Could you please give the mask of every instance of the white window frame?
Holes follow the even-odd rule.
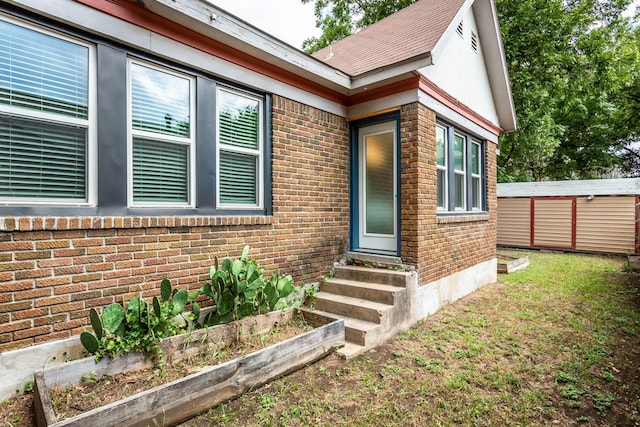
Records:
[[[441,129],[443,133],[444,141],[444,165],[438,165],[437,160],[437,145],[436,148],[436,167],[438,171],[444,171],[443,187],[444,186],[444,206],[437,206],[437,210],[443,212],[448,210],[448,190],[449,192],[448,167],[449,164],[448,159],[448,132],[446,127],[437,124],[436,129]],[[436,194],[436,205],[438,204],[437,193]],[[436,176],[436,186],[437,184],[437,174]],[[436,132],[436,139],[437,137],[437,130]]]
[[[463,188],[462,195],[462,199],[463,203],[462,207],[455,206],[455,199],[458,194],[454,195],[454,209],[457,211],[467,211],[467,197],[468,189],[467,191],[466,173],[466,169],[456,169],[455,157],[453,162],[454,178],[454,183],[453,181],[454,193],[457,190],[455,182],[455,176],[462,176]],[[453,144],[453,151],[455,154],[455,140],[456,136],[462,138],[463,143],[462,150],[462,162],[463,168],[466,168],[467,155],[466,148],[467,144],[467,140],[466,136],[461,134],[457,132],[454,132],[454,141],[450,142]]]
[[[127,60],[127,70],[126,74],[127,82],[127,159],[128,207],[169,207],[174,208],[178,207],[191,208],[195,207],[196,176],[195,163],[196,107],[196,79],[192,76],[145,61],[130,57]],[[133,129],[131,69],[132,63],[185,79],[189,81],[189,105],[189,138]],[[189,146],[188,172],[188,202],[137,202],[133,200],[134,195],[133,186],[133,137],[138,137],[150,140],[185,146]]]
[[[478,147],[478,174],[473,174],[473,164],[472,162],[470,173],[471,173],[471,180],[472,190],[471,199],[472,203],[471,210],[476,211],[481,211],[483,207],[482,205],[483,203],[482,181],[483,171],[483,156],[482,143],[473,139],[471,141],[471,145],[472,151],[474,145]],[[473,203],[473,191],[477,192],[479,199],[479,206],[474,208]],[[473,183],[474,178],[477,178],[478,181],[476,189]],[[471,159],[473,163],[473,156],[471,154]]]
[[[258,149],[252,149],[228,145],[220,143],[220,138],[219,134],[220,130],[220,117],[219,113],[220,109],[220,97],[216,96],[216,107],[215,111],[216,117],[216,207],[222,210],[256,210],[263,209],[264,203],[264,108],[264,103],[263,98],[247,92],[232,88],[218,85],[216,92],[217,95],[222,91],[251,99],[257,101],[259,106],[258,119]],[[220,151],[224,151],[250,155],[257,157],[258,166],[257,169],[257,183],[256,194],[258,203],[255,205],[237,204],[221,203],[220,198]]]
[[[77,199],[45,198],[8,198],[4,197],[0,198],[0,203],[7,205],[36,205],[59,206],[96,206],[97,202],[97,101],[96,49],[94,45],[39,26],[33,25],[22,20],[10,18],[4,14],[0,14],[0,20],[15,25],[49,36],[88,48],[88,114],[87,119],[76,118],[53,113],[32,110],[0,104],[0,113],[16,117],[44,121],[64,125],[72,125],[87,128],[87,154],[86,196],[85,200]]]

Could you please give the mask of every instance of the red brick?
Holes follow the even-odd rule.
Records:
[[[31,328],[32,324],[32,320],[21,320],[23,321],[12,322],[8,323],[0,324],[0,333],[13,332],[19,330],[21,330]]]
[[[7,292],[12,292],[24,290],[33,289],[34,287],[34,280],[25,280],[23,281],[15,281],[13,282],[0,284],[0,293]]]
[[[29,270],[35,268],[35,262],[31,261],[24,261],[22,262],[14,262],[0,263],[0,271],[8,271]]]
[[[58,249],[54,250],[54,257],[73,257],[82,256],[86,254],[86,249],[82,248],[78,248],[76,249]]]
[[[52,292],[51,288],[39,288],[35,289],[29,290],[14,292],[14,301],[25,300],[30,300],[41,297],[50,296]]]
[[[60,331],[67,330],[81,326],[87,324],[87,321],[82,319],[75,319],[69,321],[57,323],[53,325],[54,332],[55,331]]]
[[[19,242],[0,242],[0,252],[9,251],[33,250],[34,246],[33,242],[25,241]]]
[[[38,335],[43,335],[51,332],[51,326],[45,326],[41,326],[32,328],[26,330],[22,330],[14,332],[14,339],[17,340],[34,337]]]
[[[68,284],[71,283],[71,276],[61,276],[59,277],[55,277],[40,279],[36,279],[36,287],[49,287]]]
[[[56,305],[50,307],[51,314],[66,313],[71,313],[75,311],[80,310],[84,308],[84,303],[80,301],[76,302]]]
[[[36,317],[45,316],[49,314],[48,308],[36,308],[38,309],[33,309],[17,311],[12,314],[12,320],[32,319]]]
[[[49,268],[44,269],[24,270],[15,272],[15,279],[18,280],[31,278],[35,278],[51,276],[53,274],[53,270]]]
[[[100,280],[102,279],[102,273],[97,272],[99,273],[92,273],[77,275],[72,277],[72,281],[73,283],[86,282]]]
[[[47,241],[40,241],[36,242],[36,249],[39,250],[53,249],[68,248],[72,245],[70,240],[49,240]]]
[[[68,318],[68,314],[65,313],[51,316],[42,317],[34,319],[34,327],[42,326],[47,325],[53,325],[56,323],[65,322]]]
[[[53,289],[56,295],[60,295],[85,291],[88,289],[86,283],[76,283],[74,284],[57,286]]]
[[[64,295],[62,296],[57,296],[49,297],[38,299],[34,301],[35,307],[44,307],[67,303],[70,302],[70,295]]]
[[[37,263],[38,267],[41,268],[51,267],[68,266],[72,265],[73,258],[54,258],[54,259],[40,260]]]

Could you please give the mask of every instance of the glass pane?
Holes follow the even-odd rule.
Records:
[[[481,160],[480,153],[480,148],[479,144],[475,143],[472,143],[471,147],[472,153],[472,173],[475,174],[480,174],[480,164]]]
[[[436,149],[437,165],[442,166],[446,166],[446,144],[445,129],[436,125]]]
[[[258,157],[256,156],[223,151],[221,149],[220,154],[220,203],[225,204],[258,205],[257,189],[258,179],[257,175],[258,171]]]
[[[464,209],[465,207],[464,180],[464,174],[455,174],[455,208],[459,208]]]
[[[258,100],[223,90],[218,91],[219,101],[219,142],[222,144],[253,149],[259,149],[259,102]]]
[[[0,115],[0,197],[56,198],[67,199],[86,199],[87,141],[87,128],[57,124],[40,121]]]
[[[366,137],[365,145],[366,169],[366,228],[365,233],[394,235],[394,169],[393,165],[394,157],[394,149],[393,144],[394,136],[393,132],[385,133]]]
[[[445,194],[446,196],[445,187],[445,170],[438,169],[437,172],[437,207],[444,208],[445,206]]]
[[[189,183],[189,147],[185,145],[168,143],[135,138],[133,142],[133,200],[137,202],[175,202],[188,203]]]
[[[21,27],[4,21],[0,21],[0,93],[0,103],[17,107],[81,118],[88,118],[88,65],[89,51],[87,47]]]
[[[472,208],[476,209],[480,209],[481,208],[480,203],[481,187],[480,182],[481,184],[480,178],[478,178],[474,177],[473,179],[472,177]]]
[[[458,135],[454,135],[454,164],[456,170],[465,171],[464,160],[464,138]]]
[[[181,77],[141,65],[132,63],[131,70],[132,125],[134,129],[189,138],[190,134],[190,81],[186,78]]]

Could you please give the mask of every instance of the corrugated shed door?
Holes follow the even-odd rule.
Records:
[[[576,249],[586,251],[620,253],[635,253],[636,217],[635,206],[636,196],[596,196],[592,201],[583,196],[577,200],[577,214]]]
[[[497,226],[497,243],[501,245],[525,247],[530,246],[530,198],[499,198],[497,211],[498,215]]]
[[[531,246],[565,249],[575,249],[576,241],[576,197],[551,197],[549,198],[531,198]]]

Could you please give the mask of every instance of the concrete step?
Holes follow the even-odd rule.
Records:
[[[323,281],[320,287],[321,290],[330,293],[364,299],[385,304],[393,305],[396,299],[398,294],[404,292],[405,288],[396,286],[373,283],[366,283],[353,280],[336,278],[332,278]]]
[[[374,283],[394,286],[399,287],[405,287],[407,278],[411,274],[407,272],[384,269],[350,266],[335,266],[335,278],[342,279],[359,281],[369,283]]]
[[[338,354],[346,359],[350,359],[356,357],[361,354],[369,350],[369,348],[353,343],[347,341],[344,346],[336,351]]]
[[[318,310],[336,314],[342,318],[345,316],[359,319],[378,324],[385,323],[385,321],[390,314],[394,307],[392,305],[384,304],[360,298],[356,298],[342,295],[338,295],[323,291],[319,291],[316,295],[314,308]]]
[[[376,323],[366,321],[343,315],[338,316],[329,312],[316,309],[304,308],[302,310],[305,318],[309,323],[315,326],[327,323],[329,321],[339,318],[344,320],[345,330],[345,341],[369,348],[373,347],[382,340],[381,334],[383,330],[382,326]]]

